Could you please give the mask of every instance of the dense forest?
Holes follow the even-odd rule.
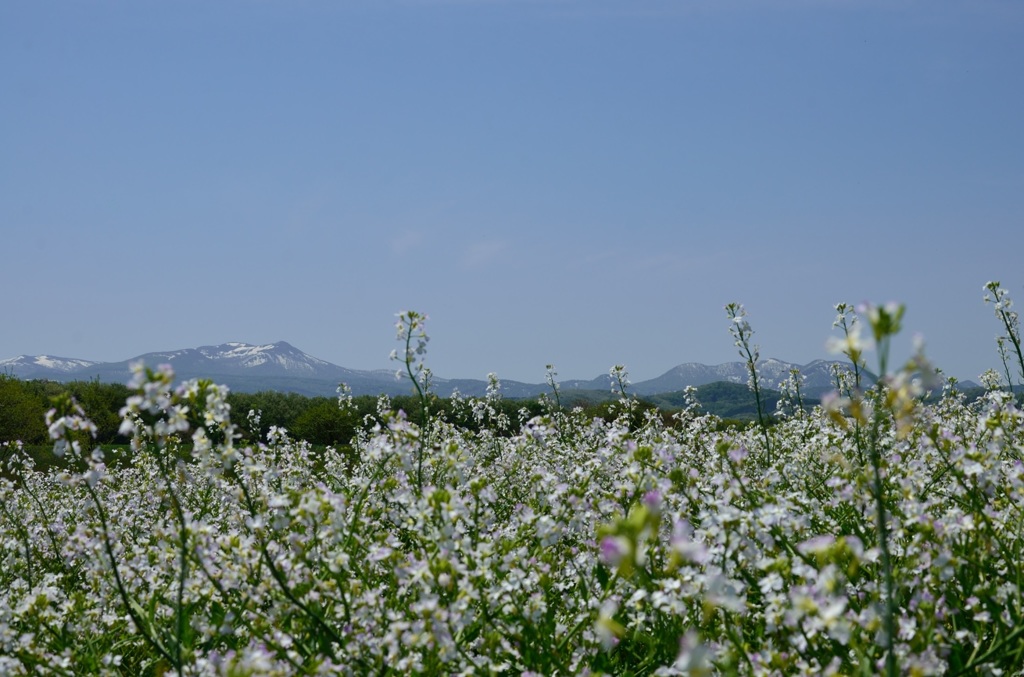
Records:
[[[125,385],[102,383],[96,380],[61,383],[44,380],[23,380],[0,373],[0,442],[19,440],[28,445],[43,445],[49,441],[44,417],[56,397],[71,395],[97,425],[96,441],[101,444],[122,444],[128,441],[117,434],[122,420],[119,413],[130,393]],[[371,396],[354,397],[348,410],[341,410],[335,398],[310,396],[272,391],[254,393],[231,393],[227,399],[240,421],[250,411],[260,412],[259,433],[264,439],[271,427],[285,428],[294,437],[318,445],[346,445],[359,427],[371,427],[378,419],[379,399]],[[516,432],[524,421],[554,408],[581,408],[589,416],[606,418],[615,398],[609,391],[560,391],[558,398],[501,399],[494,404],[510,423],[508,433]],[[752,394],[744,384],[712,383],[696,389],[695,397],[703,411],[722,417],[724,424],[742,424],[756,418],[756,405]],[[458,398],[434,398],[429,405],[432,412],[455,424],[471,429],[477,425],[468,406]],[[657,409],[666,420],[686,406],[685,393],[677,392],[638,399],[636,410],[639,419],[645,411]],[[411,396],[390,398],[391,405],[412,415],[418,412],[420,400]],[[766,391],[766,404],[774,411],[779,393]]]

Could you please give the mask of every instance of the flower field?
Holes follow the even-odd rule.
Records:
[[[48,420],[57,449],[67,456],[68,470],[41,473],[15,442],[1,448],[7,477],[0,481],[0,674],[131,674],[232,675],[341,674],[620,674],[624,675],[1021,674],[1024,669],[1024,417],[1001,377],[989,373],[985,395],[969,402],[948,383],[928,383],[932,371],[921,354],[894,370],[887,365],[888,344],[899,330],[902,308],[839,306],[837,350],[850,360],[850,371],[837,373],[837,393],[812,409],[800,406],[797,374],[784,411],[744,429],[728,429],[694,405],[670,418],[635,414],[624,369],[612,369],[619,417],[593,420],[558,406],[556,383],[548,414],[515,424],[496,412],[497,380],[486,399],[459,401],[483,425],[471,432],[430,414],[424,316],[400,314],[396,359],[424,404],[418,412],[393,412],[382,398],[378,422],[352,441],[353,454],[323,453],[277,429],[257,444],[241,444],[240,430],[256,418],[228,410],[224,389],[205,380],[176,384],[169,369],[139,370],[122,417],[134,448],[125,458],[109,458],[89,444],[91,423],[74,401],[58,402]],[[999,344],[1008,381],[1020,332],[1004,292],[995,283],[988,289],[1007,334]],[[729,305],[730,326],[757,395],[757,352],[742,306]],[[871,354],[878,355],[877,385],[861,383]]]

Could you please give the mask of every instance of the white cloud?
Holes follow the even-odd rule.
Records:
[[[466,268],[478,268],[487,264],[499,256],[507,249],[507,243],[500,241],[488,241],[475,243],[470,245],[464,250],[462,258],[462,265]]]
[[[403,256],[418,247],[425,239],[425,234],[421,231],[406,230],[391,238],[390,245],[393,254],[399,256]]]

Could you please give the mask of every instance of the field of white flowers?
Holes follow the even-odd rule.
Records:
[[[497,382],[487,398],[460,402],[483,423],[480,433],[459,429],[426,412],[382,412],[385,422],[353,440],[356,461],[329,450],[323,455],[278,428],[257,445],[242,445],[222,388],[206,381],[175,384],[168,369],[138,370],[122,428],[134,436],[133,452],[115,461],[89,445],[91,423],[73,401],[60,402],[49,415],[50,432],[71,469],[41,474],[16,443],[1,448],[8,477],[0,482],[0,674],[173,674],[188,675],[361,674],[1021,674],[1024,663],[1024,418],[1001,376],[988,374],[986,395],[970,404],[948,384],[929,385],[930,369],[920,354],[896,370],[886,364],[889,342],[899,329],[902,308],[839,306],[837,350],[850,358],[851,371],[837,375],[837,394],[811,411],[799,406],[798,374],[791,381],[787,406],[774,423],[725,431],[694,405],[668,423],[653,414],[637,423],[623,369],[612,369],[621,415],[617,420],[590,420],[551,401],[550,413],[516,429],[493,408]],[[398,323],[398,362],[427,403],[424,316],[403,312]],[[1006,334],[999,345],[1008,380],[1021,337],[1006,293],[993,282],[986,288]],[[756,351],[742,306],[729,305],[730,326],[757,395]],[[878,386],[860,387],[868,355],[878,357]],[[936,387],[942,398],[923,399],[927,387]]]

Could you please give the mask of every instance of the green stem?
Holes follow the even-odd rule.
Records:
[[[111,543],[108,522],[105,511],[99,498],[92,486],[86,481],[85,486],[97,510],[103,534],[104,551],[109,560],[118,594],[137,630],[142,636],[145,642],[151,646],[156,652],[173,666],[179,668],[174,657],[156,638],[136,610],[121,578]]]
[[[405,337],[405,357],[404,361],[407,373],[417,393],[420,403],[420,433],[418,442],[417,463],[417,489],[422,493],[423,480],[422,475],[422,469],[428,421],[427,398],[413,370],[413,360],[410,356],[412,336],[412,327],[411,323]]]
[[[1022,377],[1024,377],[1024,354],[1022,350],[1019,332],[1019,326],[1014,323],[1006,310],[1000,310],[1000,316],[1007,331],[1007,335],[1014,349],[1018,359],[1018,364]]]
[[[755,395],[758,419],[759,425],[761,429],[765,444],[766,453],[770,462],[772,460],[770,439],[768,433],[768,428],[763,411],[763,406],[758,376],[754,357],[745,339],[743,343],[745,353],[747,356],[747,366],[751,376],[751,388]]]
[[[279,588],[287,599],[308,618],[312,620],[315,625],[330,638],[331,642],[325,645],[332,660],[337,657],[332,648],[333,644],[344,647],[345,641],[326,621],[323,617],[301,601],[295,594],[288,584],[288,579],[276,565],[267,548],[265,540],[262,535],[255,533],[261,557]],[[255,503],[243,479],[239,476],[238,483],[250,514],[256,517]]]
[[[881,409],[882,399],[881,386],[876,390],[874,418],[869,440],[869,451],[873,474],[873,488],[876,510],[876,527],[879,543],[884,579],[885,611],[883,620],[886,634],[886,674],[890,677],[897,677],[898,667],[895,652],[896,622],[895,587],[889,543],[888,522],[884,499],[884,487],[881,468],[882,460],[878,437],[882,418]]]

